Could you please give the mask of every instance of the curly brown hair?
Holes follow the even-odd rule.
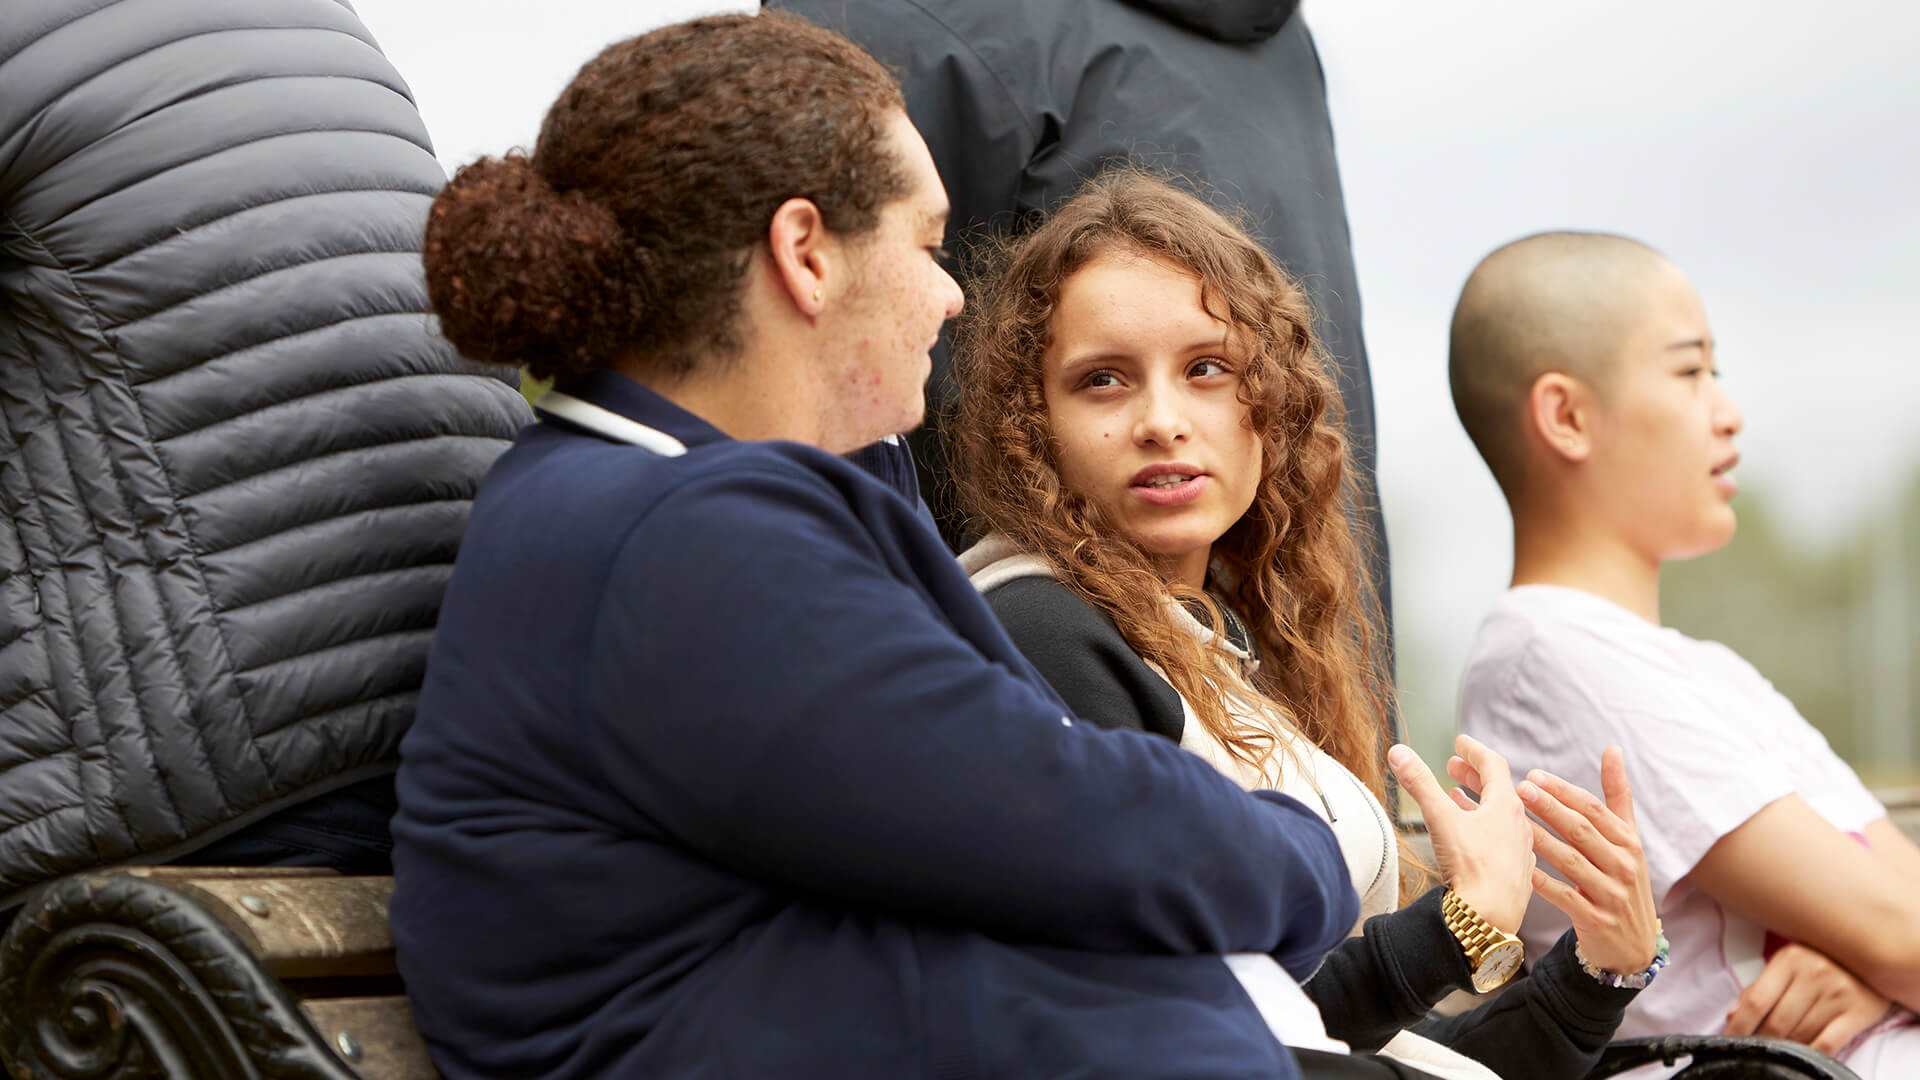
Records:
[[[829,230],[855,237],[877,226],[881,208],[909,190],[903,167],[886,143],[886,114],[905,109],[897,79],[846,38],[785,13],[699,18],[612,44],[583,67],[546,115],[534,152],[482,158],[459,169],[432,205],[423,246],[428,293],[443,334],[471,359],[523,366],[540,379],[580,374],[628,359],[668,379],[689,373],[704,358],[724,358],[740,349],[740,283],[777,207],[791,197],[812,199]]]
[[[1124,535],[1093,500],[1062,485],[1042,385],[1043,361],[1055,305],[1066,279],[1095,259],[1118,250],[1184,267],[1201,279],[1203,302],[1250,344],[1239,390],[1262,448],[1262,471],[1251,508],[1214,544],[1215,584],[1246,619],[1265,657],[1247,689],[1265,697],[1304,736],[1352,771],[1384,802],[1383,751],[1392,692],[1376,660],[1374,594],[1349,512],[1357,497],[1339,394],[1318,348],[1306,295],[1244,229],[1194,195],[1139,169],[1121,168],[1094,179],[1029,235],[987,242],[956,332],[954,362],[957,396],[945,427],[959,498],[975,529],[999,533],[1048,561],[1062,582],[1111,617],[1134,650],[1162,671],[1204,724],[1238,759],[1260,767],[1274,754],[1276,734],[1236,719],[1227,706],[1218,656],[1169,618],[1168,594],[1203,605],[1219,634],[1223,616],[1205,594],[1164,580],[1149,555]]]

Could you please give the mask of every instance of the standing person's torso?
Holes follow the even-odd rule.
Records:
[[[1713,843],[1774,799],[1796,793],[1841,832],[1856,832],[1885,812],[1807,720],[1749,664],[1724,646],[1651,624],[1601,598],[1559,587],[1525,586],[1506,593],[1481,628],[1462,686],[1462,729],[1508,756],[1516,774],[1539,767],[1596,791],[1600,757],[1607,744],[1621,744],[1634,788],[1638,820],[1672,962],[1629,1009],[1619,1036],[1718,1032],[1738,995],[1764,969],[1769,934],[1693,887],[1685,875]],[[1522,930],[1530,952],[1549,946],[1569,925],[1562,914],[1535,899]]]
[[[445,179],[403,82],[349,8],[323,0],[253,8],[161,1],[30,4],[0,30],[0,372],[0,748],[0,897],[64,871],[188,850],[275,809],[394,767],[450,565],[478,479],[528,415],[507,373],[466,364],[429,331],[419,252],[427,205]]]

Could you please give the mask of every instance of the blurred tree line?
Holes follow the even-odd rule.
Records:
[[[1737,503],[1741,525],[1734,541],[1719,553],[1667,567],[1661,588],[1664,621],[1691,636],[1721,641],[1748,659],[1822,731],[1833,746],[1872,786],[1920,786],[1920,739],[1914,734],[1920,694],[1913,672],[1920,663],[1920,472],[1916,472],[1891,504],[1861,517],[1848,532],[1816,547],[1797,542],[1783,531],[1773,505],[1760,493],[1743,495]]]

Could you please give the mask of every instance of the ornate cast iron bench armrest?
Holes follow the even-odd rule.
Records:
[[[0,944],[0,1050],[15,1078],[258,1077],[279,1080],[411,1080],[435,1076],[396,975],[386,917],[391,878],[345,878],[326,871],[256,869],[144,868],[85,875],[57,882],[17,918]]]

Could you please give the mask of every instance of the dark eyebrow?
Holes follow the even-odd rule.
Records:
[[[1124,350],[1106,350],[1071,358],[1061,365],[1063,371],[1074,371],[1093,364],[1129,361],[1137,358],[1134,353]],[[1182,355],[1205,352],[1225,352],[1222,340],[1209,338],[1191,343],[1181,350]]]

